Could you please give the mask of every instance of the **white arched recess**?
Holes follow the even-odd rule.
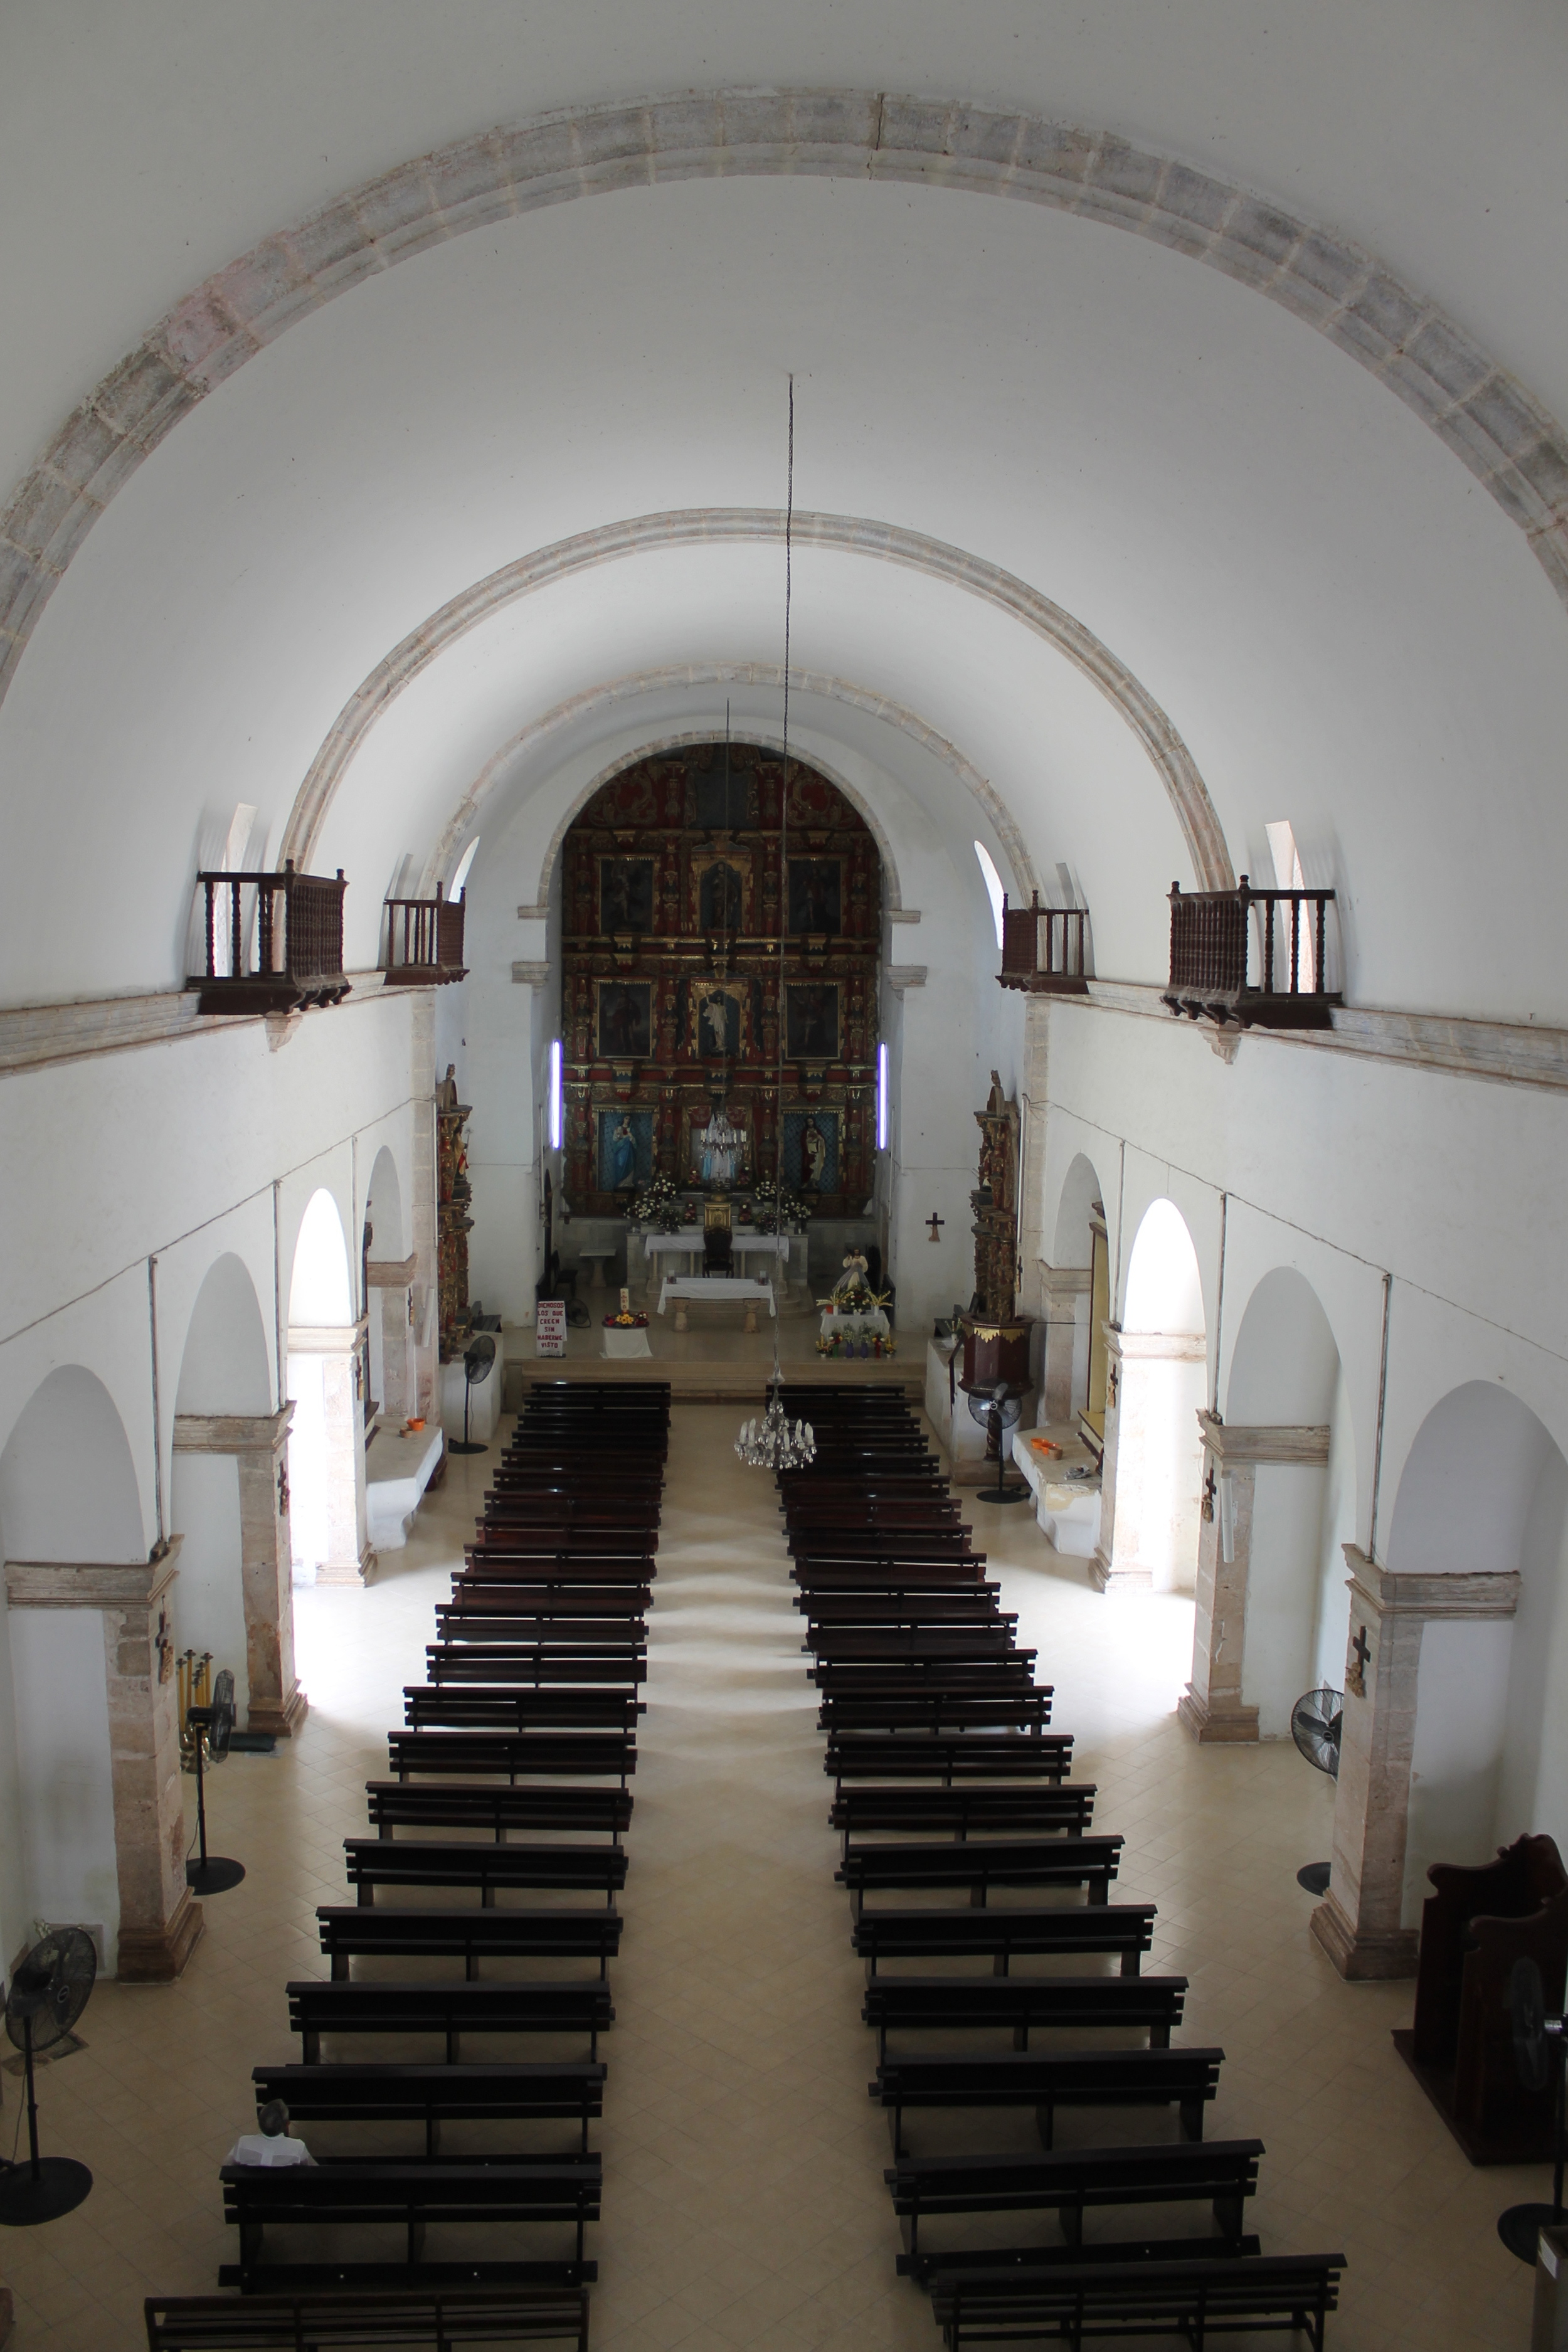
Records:
[[[1191,1592],[1196,1580],[1202,1448],[1196,1419],[1205,1397],[1206,1374],[1205,1304],[1199,1260],[1187,1223],[1173,1200],[1159,1194],[1142,1208],[1128,1258],[1118,1318],[1106,1333],[1108,1360],[1100,1529],[1090,1576],[1102,1588]]]
[[[356,1309],[356,1254],[351,1255],[341,1206],[324,1184],[311,1192],[300,1218],[291,1262],[288,1306],[288,1383],[294,1409],[289,1439],[289,1489],[295,1570],[305,1581],[359,1582],[367,1567],[362,1342],[364,1323]]]
[[[237,1449],[207,1443],[182,1444],[183,1436],[211,1440],[216,1421],[271,1424],[272,1377],[266,1324],[251,1277],[240,1258],[226,1252],[213,1261],[195,1300],[177,1373],[174,1409],[176,1422],[171,1491],[172,1521],[182,1537],[178,1599],[180,1646],[212,1654],[214,1672],[227,1667],[235,1675],[237,1703],[244,1721],[251,1696],[245,1586],[239,1465]]]
[[[0,715],[8,793],[0,904],[8,996],[54,997],[168,984],[183,958],[189,866],[216,772],[280,840],[297,789],[360,683],[443,603],[524,554],[653,513],[779,506],[784,363],[802,385],[797,485],[803,505],[963,549],[1077,612],[1166,709],[1205,779],[1226,835],[1253,863],[1266,821],[1289,814],[1311,877],[1355,882],[1352,982],[1364,1001],[1452,1005],[1451,940],[1479,929],[1493,949],[1462,974],[1466,1010],[1555,1019],[1568,1013],[1568,977],[1536,952],[1556,918],[1548,877],[1568,860],[1568,814],[1551,785],[1568,719],[1560,609],[1523,536],[1387,389],[1285,310],[1179,254],[1036,206],[960,204],[937,189],[784,178],[637,188],[439,244],[312,312],[205,398],[101,514],[42,614]],[[803,553],[796,638],[804,667],[850,677],[917,709],[1006,792],[1038,863],[1050,858],[1029,794],[1044,703],[1023,653],[982,667],[974,710],[947,623],[967,598],[879,564]],[[635,563],[626,666],[779,658],[776,551],[754,628],[727,548],[668,596],[664,556]],[[598,581],[565,635],[541,627],[527,689],[533,710],[553,708],[604,666]],[[342,864],[373,913],[406,839],[369,796],[344,816]],[[73,881],[78,920],[60,927],[22,877],[47,870],[61,834],[104,846]],[[1489,799],[1489,861],[1461,871],[1446,845],[1468,836],[1479,772],[1507,780]],[[1107,855],[1096,930],[1121,897],[1131,936],[1161,923]],[[110,768],[130,780],[124,828],[104,832],[84,793]],[[635,346],[646,392],[630,424],[618,352]],[[1093,835],[1093,780],[1074,779],[1073,814]],[[693,329],[697,316],[726,318],[721,352]],[[828,566],[876,581],[833,593]]]

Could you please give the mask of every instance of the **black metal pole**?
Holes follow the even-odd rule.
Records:
[[[23,2016],[24,2051],[31,2177],[36,2184],[41,2177],[35,2084],[35,2072],[31,2019],[30,2014]]]
[[[197,1781],[199,1858],[204,1870],[208,1861],[205,1804],[205,1782],[203,1764],[203,1730],[199,1725],[195,1731],[195,1774]]]

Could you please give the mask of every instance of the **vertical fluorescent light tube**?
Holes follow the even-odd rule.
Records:
[[[878,1045],[877,1149],[881,1151],[887,1149],[888,1136],[887,1048],[885,1041]]]
[[[552,1041],[550,1052],[550,1083],[549,1113],[550,1142],[552,1149],[559,1150],[562,1144],[563,1118],[562,1046],[560,1039]]]

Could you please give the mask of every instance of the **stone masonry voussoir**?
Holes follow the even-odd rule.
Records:
[[[1535,520],[1564,511],[1568,436],[1465,332],[1364,255],[1253,193],[1112,136],[952,99],[828,88],[672,93],[500,126],[406,163],[263,240],[188,296],[96,387],[12,499],[3,532],[22,553],[43,558],[43,575],[8,566],[10,587],[0,586],[0,635],[10,639],[0,674],[2,694],[53,583],[112,494],[179,419],[286,328],[367,276],[469,228],[584,194],[707,174],[827,172],[1019,196],[1116,225],[1217,268],[1291,311],[1370,369],[1452,447],[1527,534],[1559,597],[1567,603],[1560,550]],[[134,446],[116,447],[98,432],[104,422]]]

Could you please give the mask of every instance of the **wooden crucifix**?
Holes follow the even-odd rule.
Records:
[[[1354,1662],[1347,1670],[1347,1691],[1359,1698],[1365,1698],[1364,1670],[1371,1653],[1365,1628],[1363,1624],[1359,1627],[1356,1639],[1351,1646],[1351,1654]]]

